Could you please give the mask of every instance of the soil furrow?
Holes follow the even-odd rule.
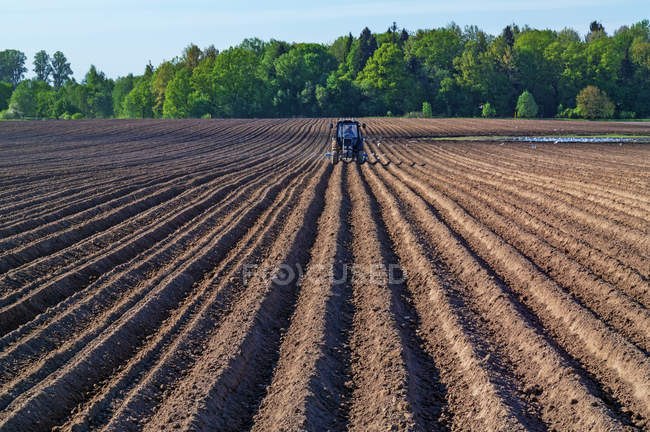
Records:
[[[536,312],[547,327],[555,328],[569,340],[574,341],[565,348],[573,351],[578,345],[583,353],[578,357],[590,356],[609,371],[608,385],[614,388],[625,398],[625,402],[633,405],[639,414],[647,418],[650,407],[650,362],[645,354],[607,327],[592,314],[583,308],[551,280],[500,238],[469,216],[452,201],[429,188],[425,188],[416,181],[394,170],[399,180],[412,187],[428,201],[481,256],[500,275],[523,297],[525,303],[532,303]],[[602,370],[598,375],[604,379],[605,375]]]
[[[537,364],[532,370],[525,369],[519,373],[526,373],[533,386],[536,385],[544,391],[538,397],[553,401],[545,406],[553,406],[556,413],[545,413],[559,416],[548,418],[565,426],[559,429],[567,428],[570,424],[572,429],[583,430],[597,428],[608,430],[619,428],[604,402],[595,397],[590,383],[583,380],[572,370],[572,366],[562,354],[556,352],[557,347],[553,346],[538,328],[531,326],[530,321],[517,306],[516,299],[504,294],[505,286],[501,286],[490,273],[490,269],[484,269],[479,261],[475,260],[472,254],[449,228],[441,222],[431,210],[427,203],[381,167],[378,172],[396,188],[396,192],[410,203],[417,215],[417,220],[429,222],[422,224],[422,229],[428,232],[438,252],[443,255],[457,276],[473,289],[473,293],[488,310],[487,319],[496,322],[495,326],[507,332],[511,341],[510,344],[514,344],[512,356],[517,356],[520,364],[522,353],[529,363]],[[566,394],[575,396],[568,401]],[[576,417],[578,411],[584,415]]]
[[[650,180],[649,145],[642,143],[543,143],[429,139],[433,137],[624,134],[650,135],[649,123],[487,119],[363,119],[367,163],[333,163],[326,157],[334,119],[136,119],[5,122],[0,130],[0,431],[321,430],[440,430],[619,431],[647,430],[650,424]]]
[[[279,358],[271,383],[255,417],[253,431],[281,430],[343,430],[347,422],[350,391],[348,387],[350,362],[348,348],[353,311],[347,266],[352,260],[348,249],[351,235],[347,221],[350,210],[350,202],[342,181],[343,171],[348,167],[339,165],[334,169],[327,188],[324,210],[318,221],[317,236],[311,252],[311,258],[300,284],[300,290],[294,314],[279,351]]]
[[[276,205],[265,210],[254,227],[237,244],[224,260],[215,267],[199,285],[192,297],[176,312],[147,343],[104,388],[77,409],[78,413],[66,422],[64,430],[86,427],[98,428],[107,422],[126,417],[130,424],[144,424],[156,409],[165,391],[169,391],[180,377],[175,371],[190,368],[204,348],[204,335],[210,332],[238,292],[239,284],[232,282],[241,278],[243,263],[255,260],[270,243],[274,234],[279,230],[277,225],[288,212],[298,196],[298,190],[307,183],[306,177],[313,172],[313,166],[276,198]]]
[[[414,329],[417,317],[412,306],[413,301],[403,281],[407,276],[400,268],[385,226],[382,219],[375,216],[380,213],[379,206],[362,180],[357,166],[351,170],[350,193],[352,200],[352,215],[349,221],[354,235],[352,250],[354,258],[352,270],[354,299],[356,307],[353,335],[351,340],[353,381],[355,391],[350,416],[350,429],[365,430],[385,430],[391,428],[401,430],[431,430],[440,426],[441,406],[444,399],[444,390],[438,380],[439,372],[434,361],[422,348],[422,342]]]
[[[423,174],[408,166],[399,167],[413,177],[425,182],[432,189],[437,190],[452,199],[471,216],[480,221],[514,247],[538,268],[549,273],[564,289],[577,297],[581,303],[600,316],[610,325],[629,338],[646,352],[650,343],[650,314],[647,309],[598,279],[586,269],[549,245],[538,237],[520,228],[505,216],[497,212],[491,212],[492,200],[488,198],[485,203],[480,203],[475,196],[469,196],[457,190],[453,185],[449,185],[441,178],[432,183],[430,174]]]
[[[77,394],[82,393],[88,382],[101,380],[102,374],[108,374],[120,359],[127,358],[135,347],[139,345],[147,334],[152,332],[167,316],[170,310],[176,307],[186,296],[199,275],[207,270],[211,263],[227,252],[229,246],[234,239],[244,234],[260,211],[271,203],[267,196],[260,203],[253,207],[235,223],[231,225],[226,233],[215,237],[211,237],[194,252],[186,254],[188,259],[164,279],[139,302],[138,306],[131,309],[74,357],[74,362],[68,364],[48,380],[24,393],[9,406],[0,427],[9,427],[13,424],[19,425],[24,430],[29,430],[40,424],[38,420],[29,415],[29,411],[47,404],[47,420],[54,423],[65,413],[66,405],[73,402]],[[99,358],[110,358],[111,362],[106,362],[100,367],[90,365]],[[58,394],[57,404],[47,403],[50,394]]]
[[[265,271],[256,271],[247,282],[244,292],[240,295],[232,310],[208,338],[207,346],[194,367],[167,398],[151,423],[146,425],[145,430],[160,430],[160,425],[177,425],[182,428],[203,429],[207,427],[225,430],[239,430],[252,424],[252,413],[263,398],[264,389],[272,379],[271,372],[275,364],[283,330],[287,326],[295,304],[297,274],[307,263],[308,253],[315,239],[316,221],[324,207],[324,194],[332,169],[328,167],[313,178],[311,184],[303,191],[300,201],[286,221],[286,225],[271,249],[270,256],[260,263],[258,269],[274,269],[270,274]],[[108,426],[108,430],[120,430],[124,427],[113,423]]]
[[[450,298],[444,283],[425,256],[420,243],[405,221],[399,209],[397,198],[376,175],[371,167],[364,168],[364,177],[369,187],[381,206],[381,212],[397,250],[401,266],[407,274],[407,284],[415,302],[415,307],[424,330],[421,335],[429,351],[439,365],[444,365],[445,369],[441,370],[442,380],[447,387],[448,419],[441,419],[441,424],[450,423],[460,429],[471,430],[477,420],[483,424],[491,424],[496,429],[525,430],[525,421],[519,419],[520,415],[517,408],[520,404],[516,395],[502,387],[499,379],[491,380],[495,374],[479,355],[461,315]]]

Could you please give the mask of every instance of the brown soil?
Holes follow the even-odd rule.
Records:
[[[279,430],[650,430],[650,147],[646,144],[542,144],[431,141],[420,138],[471,135],[545,135],[614,133],[650,136],[650,123],[631,123],[456,119],[366,119],[368,163],[331,165],[326,157],[329,120],[302,119],[228,120],[107,120],[64,122],[6,122],[0,129],[0,431]]]

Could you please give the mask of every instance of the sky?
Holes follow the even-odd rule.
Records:
[[[546,0],[540,1],[518,0],[407,0],[403,1],[333,0],[314,2],[291,0],[262,1],[156,0],[32,0],[28,1],[0,0],[0,15],[3,25],[0,49],[17,49],[26,53],[30,77],[34,54],[43,48],[51,55],[58,50],[64,52],[70,62],[76,79],[81,80],[92,64],[112,78],[132,73],[141,74],[149,60],[154,66],[180,55],[184,47],[193,42],[202,48],[213,44],[220,50],[236,45],[245,38],[256,37],[265,40],[273,38],[286,41],[330,43],[339,36],[352,32],[356,37],[366,25],[374,32],[383,32],[395,21],[399,27],[412,31],[444,26],[453,21],[460,26],[474,25],[495,36],[508,24],[528,25],[534,28],[560,30],[568,26],[583,35],[588,32],[589,22],[599,20],[609,34],[622,25],[628,25],[650,17],[650,0]]]

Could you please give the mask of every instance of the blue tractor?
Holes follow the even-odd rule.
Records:
[[[332,163],[335,164],[342,160],[346,162],[356,161],[358,163],[363,163],[366,159],[366,155],[363,150],[363,144],[364,140],[361,129],[366,127],[365,123],[361,125],[358,121],[348,120],[342,120],[337,122],[336,131],[336,135],[332,137],[331,148],[331,153]],[[330,124],[330,129],[334,128],[334,124]]]

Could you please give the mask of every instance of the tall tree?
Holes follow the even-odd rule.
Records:
[[[354,38],[351,32],[350,32],[347,37],[345,43],[344,54],[343,58],[340,62],[344,62],[351,50],[354,40]]]
[[[52,78],[53,84],[55,88],[60,88],[65,82],[69,80],[73,73],[70,64],[65,56],[60,50],[54,53],[51,60]]]
[[[359,39],[358,50],[353,54],[352,65],[354,72],[357,73],[364,68],[369,58],[371,58],[378,46],[376,38],[371,32],[369,28],[365,27],[361,33]]]
[[[52,72],[52,67],[50,63],[51,60],[48,54],[43,50],[36,52],[34,59],[34,72],[36,75],[36,79],[47,83],[49,82],[49,78]]]
[[[556,40],[556,33],[550,30],[528,30],[521,33],[514,44],[518,83],[521,89],[528,90],[536,97],[542,116],[550,117],[557,113],[559,93],[558,87],[559,79],[559,72],[545,56],[548,52],[547,48]]]
[[[328,77],[325,86],[317,86],[316,91],[316,95],[321,113],[333,116],[356,116],[361,114],[360,106],[362,97],[361,91],[348,76],[341,76],[340,71],[334,71]]]
[[[590,31],[586,38],[587,42],[591,42],[593,40],[605,35],[605,31],[604,27],[601,23],[597,21],[592,21],[589,28]]]
[[[358,76],[356,81],[368,97],[375,102],[369,106],[370,114],[385,114],[388,109],[394,112],[405,112],[408,108],[409,96],[414,89],[410,82],[406,63],[402,52],[396,43],[385,43],[376,51],[363,70]]]
[[[253,52],[255,55],[260,56],[264,51],[267,44],[260,39],[255,37],[256,38],[247,38],[243,40],[239,47]]]
[[[345,62],[348,55],[352,46],[354,38],[350,38],[351,35],[339,36],[329,47],[329,50],[339,64]]]
[[[197,66],[203,54],[201,50],[198,46],[194,44],[190,44],[189,46],[185,48],[183,56],[183,62],[190,72]]]
[[[262,98],[264,94],[264,83],[257,73],[259,58],[250,50],[239,47],[223,51],[217,58],[214,65],[211,78],[213,85],[213,92],[217,115],[228,117],[247,117],[261,114],[263,103]]]
[[[407,57],[418,59],[420,63],[424,65],[428,72],[433,73],[435,69],[444,69],[450,71],[454,69],[453,60],[462,54],[465,44],[461,30],[458,26],[453,24],[446,27],[433,30],[419,31],[413,38],[407,53]]]
[[[24,80],[17,86],[12,95],[10,101],[10,106],[14,106],[27,117],[44,117],[49,115],[43,108],[43,104],[39,102],[39,94],[50,90],[50,86],[43,82],[32,80]]]
[[[165,96],[165,92],[169,83],[174,77],[179,66],[167,61],[161,64],[156,70],[153,75],[153,78],[151,84],[151,88],[154,98],[154,104],[153,109],[155,117],[163,117],[163,109]]]
[[[274,105],[286,115],[315,115],[314,109],[317,108],[315,89],[317,85],[325,84],[327,77],[336,67],[336,61],[325,46],[318,44],[296,43],[289,52],[277,58],[274,62],[276,79],[272,82],[274,93]]]
[[[515,42],[515,38],[510,25],[509,25],[504,28],[502,35],[506,43],[509,47],[513,46]]]
[[[19,50],[8,49],[0,52],[0,81],[4,81],[10,83],[15,87],[16,87],[23,77],[27,69],[25,66],[26,58],[25,54]]]
[[[100,71],[92,64],[82,83],[86,89],[86,102],[87,112],[82,113],[88,118],[104,118],[112,116],[113,112],[112,93],[114,84],[112,80],[107,78],[104,73]]]
[[[207,47],[203,50],[203,54],[202,58],[205,59],[214,59],[218,56],[219,52],[219,50],[215,48],[215,47],[212,43],[211,45]]]
[[[132,118],[152,118],[154,115],[153,111],[154,99],[152,91],[153,65],[147,64],[144,75],[140,77],[134,87],[124,99],[122,109],[124,116]]]
[[[10,83],[2,82],[0,80],[0,111],[4,110],[8,108],[9,100],[11,96],[13,91],[13,87]]]
[[[402,44],[409,40],[410,35],[406,29],[402,29],[400,36],[400,41]]]
[[[474,41],[470,41],[461,56],[454,60],[454,64],[457,68],[456,79],[466,97],[462,115],[479,115],[480,104],[489,101],[491,108],[501,115],[512,115],[511,105],[513,106],[517,94],[515,90],[507,68],[511,49],[507,44],[504,38],[500,37],[493,42],[485,52],[478,48],[480,44]]]
[[[124,100],[128,94],[132,91],[136,83],[136,80],[132,73],[124,77],[116,78],[112,93],[113,105],[113,110],[116,117],[121,117],[125,116],[123,109],[123,104]]]
[[[604,32],[604,27],[601,23],[597,21],[594,21],[590,23],[590,32]]]
[[[189,117],[191,108],[189,102],[189,96],[191,91],[190,80],[190,74],[187,68],[183,68],[176,72],[174,77],[169,83],[166,90],[166,96],[163,107],[163,116],[166,118],[182,118]]]

